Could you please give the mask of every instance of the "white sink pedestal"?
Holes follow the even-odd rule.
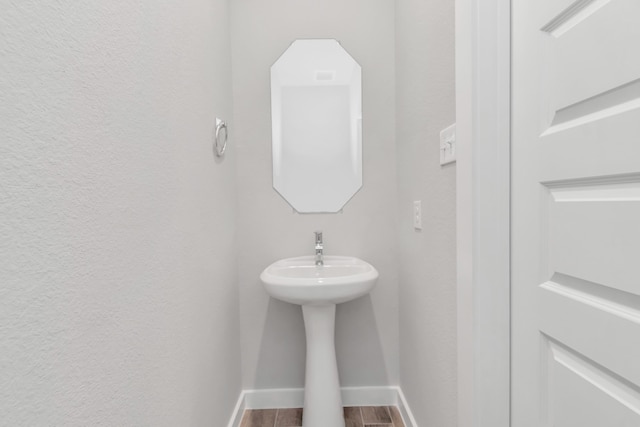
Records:
[[[323,265],[316,265],[316,256],[301,256],[277,261],[266,268],[260,276],[266,290],[271,297],[290,303],[302,306],[306,335],[306,371],[303,422],[303,427],[345,427],[335,349],[335,321],[336,305],[368,294],[374,287],[379,274],[371,264],[354,257],[334,256],[325,256]]]
[[[306,335],[306,360],[305,391],[303,417],[303,427],[345,427],[336,357],[335,346],[335,320],[336,304],[328,305],[302,305]]]

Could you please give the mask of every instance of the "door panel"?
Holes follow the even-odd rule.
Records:
[[[600,363],[612,372],[635,384],[640,383],[640,370],[637,362],[640,358],[640,352],[634,342],[620,337],[633,337],[637,334],[640,315],[637,308],[624,304],[616,303],[615,298],[624,294],[617,295],[608,288],[568,276],[558,274],[540,286],[540,304],[546,308],[539,321],[540,336],[554,339],[581,356]]]
[[[544,45],[550,60],[546,66],[551,66],[555,75],[549,88],[553,94],[553,107],[560,109],[592,97],[599,95],[637,79],[640,74],[640,65],[636,56],[612,47],[623,46],[631,39],[640,38],[640,27],[637,23],[640,16],[640,3],[636,0],[615,0],[606,4],[582,20],[568,31],[557,37],[549,33]],[[610,72],[615,69],[615,73]]]
[[[638,414],[640,410],[640,399],[638,399],[638,390],[621,378],[591,360],[585,358],[569,348],[549,339],[544,344],[547,350],[547,359],[549,364],[547,368],[548,380],[546,395],[549,410],[549,414],[553,416],[553,426],[581,427],[594,425],[607,426],[633,427],[637,426]]]
[[[621,185],[601,186],[590,191],[577,191],[574,195],[565,190],[565,200],[553,202],[550,210],[549,229],[550,242],[549,251],[550,266],[553,271],[580,278],[632,293],[638,290],[638,275],[640,247],[640,226],[631,227],[628,225],[637,223],[640,218],[640,194],[636,194],[640,189],[635,182],[636,187],[626,188]],[[631,201],[618,201],[627,198]]]
[[[513,0],[512,116],[512,427],[544,426],[617,427],[640,427],[640,24],[640,3],[636,0],[582,0],[572,1],[538,0]]]

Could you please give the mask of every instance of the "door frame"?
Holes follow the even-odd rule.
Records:
[[[510,427],[510,152],[511,0],[456,0],[456,112],[457,134],[457,257],[458,427]]]

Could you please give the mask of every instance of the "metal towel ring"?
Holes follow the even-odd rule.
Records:
[[[225,121],[217,118],[216,119],[215,137],[214,146],[214,152],[217,157],[223,156],[226,150],[227,145],[228,135],[227,125]]]

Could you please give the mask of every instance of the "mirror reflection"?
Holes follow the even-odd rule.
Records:
[[[336,40],[295,40],[271,68],[272,150],[273,158],[273,186],[296,211],[303,213],[340,211],[362,185],[362,124],[361,101],[361,67],[341,46]]]

